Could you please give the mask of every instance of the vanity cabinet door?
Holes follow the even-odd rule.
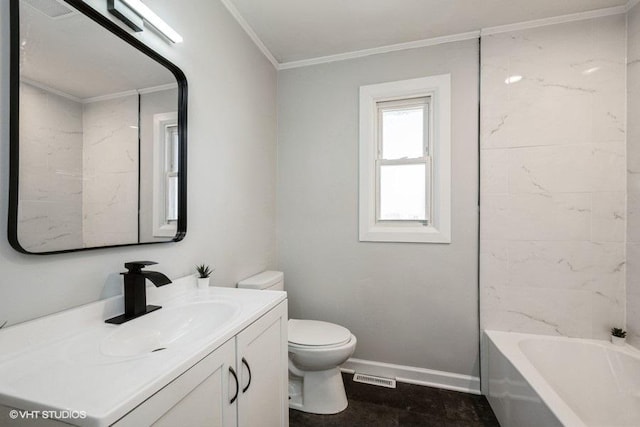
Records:
[[[157,427],[173,427],[177,426],[186,427],[235,427],[237,423],[236,404],[230,402],[238,390],[230,368],[235,370],[235,344],[233,338],[206,357],[155,394],[113,425],[119,427],[129,426],[138,427],[145,425],[151,425]]]
[[[237,348],[236,365],[239,372],[240,388],[240,394],[238,400],[238,427],[283,427],[288,426],[288,386],[287,321],[287,302],[284,301],[241,332],[236,338]]]

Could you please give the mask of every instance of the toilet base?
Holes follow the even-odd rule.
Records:
[[[335,414],[341,412],[347,408],[348,403],[340,369],[336,367],[325,371],[308,371],[304,373],[304,377],[300,377],[289,372],[289,408],[304,412],[318,414]]]

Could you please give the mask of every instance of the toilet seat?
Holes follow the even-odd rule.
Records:
[[[290,319],[288,322],[288,340],[290,346],[301,347],[331,347],[343,345],[351,340],[352,334],[348,329],[338,325],[327,322],[310,320]]]

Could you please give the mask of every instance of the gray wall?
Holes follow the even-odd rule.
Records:
[[[45,256],[24,255],[12,250],[5,237],[0,239],[0,319],[15,323],[93,301],[121,292],[121,272],[125,261],[147,259],[160,262],[158,269],[174,278],[194,272],[194,264],[206,262],[217,268],[211,283],[230,286],[243,277],[275,265],[276,72],[219,1],[191,0],[188,7],[172,0],[149,0],[145,3],[183,35],[184,43],[170,46],[148,30],[139,36],[144,42],[182,68],[189,81],[188,156],[189,214],[186,240],[174,243]],[[7,228],[9,153],[9,26],[8,1],[0,3],[0,198],[0,231]],[[106,13],[106,1],[90,0],[90,4]]]
[[[478,40],[459,42],[282,71],[278,75],[278,234],[279,268],[285,272],[285,288],[289,291],[290,317],[332,321],[348,328],[359,338],[355,358],[478,376],[477,248],[478,132]],[[358,242],[358,86],[440,74],[452,74],[452,244],[364,243]]]

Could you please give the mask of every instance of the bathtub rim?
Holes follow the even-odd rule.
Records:
[[[640,351],[629,345],[621,346],[614,345],[608,341],[602,340],[566,337],[491,330],[484,329],[483,333],[500,353],[527,382],[548,408],[562,424],[567,426],[588,427],[585,423],[575,412],[556,392],[529,360],[520,347],[520,342],[527,340],[561,341],[565,342],[586,343],[629,355],[635,358],[640,358]]]

